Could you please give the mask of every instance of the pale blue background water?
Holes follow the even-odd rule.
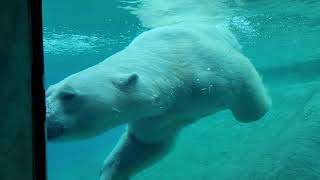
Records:
[[[244,54],[249,57],[262,74],[269,89],[287,85],[318,81],[320,68],[320,2],[311,0],[282,0],[276,2],[266,1],[252,2],[246,7],[246,11],[228,20],[233,30],[243,47]],[[78,1],[74,0],[43,0],[43,7],[44,29],[45,61],[45,77],[46,87],[59,81],[71,74],[93,65],[125,47],[135,36],[144,30],[135,17],[124,10],[116,8],[117,4],[115,0],[110,1],[104,0]],[[99,168],[105,156],[109,153],[124,128],[121,127],[98,137],[79,142],[56,144],[48,144],[48,166],[49,180],[81,180],[98,179]]]

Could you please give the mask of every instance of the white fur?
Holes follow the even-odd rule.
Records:
[[[247,58],[239,52],[240,47],[235,38],[228,30],[217,26],[211,26],[202,23],[194,24],[182,24],[160,27],[141,34],[126,48],[99,64],[69,77],[48,90],[47,103],[51,110],[47,115],[48,120],[53,119],[65,124],[65,133],[56,139],[72,139],[93,136],[121,124],[128,123],[128,133],[144,143],[163,143],[174,138],[182,127],[203,117],[225,109],[231,109],[237,119],[241,121],[252,121],[260,118],[266,113],[271,103],[267,96],[261,80],[258,74]],[[59,97],[67,91],[72,91],[77,97],[70,102],[64,102]],[[128,87],[121,84],[134,74],[138,77],[136,81]],[[109,159],[119,158],[121,153],[115,153]],[[114,150],[117,152],[123,148],[121,144]],[[71,108],[66,114],[62,109]],[[109,175],[110,179],[115,179],[114,175]],[[121,174],[127,174],[121,170]]]
[[[240,46],[232,33],[225,28],[211,23],[203,18],[198,23],[189,19],[177,22],[175,18],[166,17],[165,21],[149,25],[158,27],[145,32],[135,38],[128,47],[110,57],[103,62],[69,77],[49,89],[47,93],[47,106],[49,110],[47,114],[47,123],[54,122],[48,130],[53,129],[59,124],[64,126],[63,131],[51,131],[54,135],[53,140],[76,139],[95,135],[121,124],[128,123],[128,129],[118,145],[106,160],[101,173],[100,180],[124,180],[159,160],[170,150],[177,134],[185,126],[204,117],[222,110],[230,109],[238,121],[249,122],[261,118],[268,110],[271,102],[267,95],[260,77],[248,59],[240,51]],[[74,95],[73,99],[63,98],[69,93]],[[143,20],[147,23],[154,22],[154,20]],[[144,6],[151,5],[147,2]],[[191,5],[196,1],[190,1]]]

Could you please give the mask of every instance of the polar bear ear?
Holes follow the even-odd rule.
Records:
[[[139,79],[139,77],[137,73],[131,73],[133,74],[125,75],[121,77],[116,80],[112,81],[113,85],[122,91],[126,91],[134,87],[137,83]]]

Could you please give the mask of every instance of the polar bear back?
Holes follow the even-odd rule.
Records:
[[[150,118],[154,120],[146,127],[143,125],[149,123],[133,123],[130,131],[136,131],[141,140],[146,137],[153,139],[152,134],[160,134],[165,137],[164,132],[172,132],[196,120],[221,110],[230,109],[236,119],[242,122],[248,122],[256,120],[262,117],[267,111],[271,103],[259,75],[247,57],[240,53],[240,46],[234,36],[229,30],[216,26],[179,24],[181,25],[157,28],[144,33],[136,38],[127,49],[130,55],[136,59],[134,63],[137,67],[129,67],[142,73],[149,85],[153,83],[150,88],[161,87],[154,92],[161,92],[159,99],[162,99],[169,106],[164,117]],[[179,92],[172,98],[168,98],[172,89]],[[145,134],[141,129],[147,129],[150,133]],[[139,51],[139,55],[134,53]]]

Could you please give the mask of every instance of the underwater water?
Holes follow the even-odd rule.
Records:
[[[228,180],[238,179],[245,180],[284,180],[288,179],[307,180],[320,179],[320,112],[320,1],[315,0],[239,1],[234,4],[235,12],[222,19],[221,24],[229,27],[236,36],[242,47],[242,51],[251,61],[260,73],[272,99],[273,104],[269,113],[260,120],[247,124],[240,123],[234,119],[229,111],[221,112],[203,119],[187,127],[180,133],[175,146],[169,154],[160,162],[138,174],[132,179],[137,180],[151,179],[156,180],[160,179],[207,180],[215,179]],[[60,81],[66,77],[98,63],[127,46],[134,37],[146,30],[136,16],[132,14],[126,9],[117,7],[124,4],[115,0],[67,1],[58,0],[54,1],[43,0],[45,68],[45,82],[47,87]],[[48,180],[86,180],[99,179],[99,172],[103,161],[110,152],[124,130],[124,125],[96,137],[77,142],[48,143]]]

